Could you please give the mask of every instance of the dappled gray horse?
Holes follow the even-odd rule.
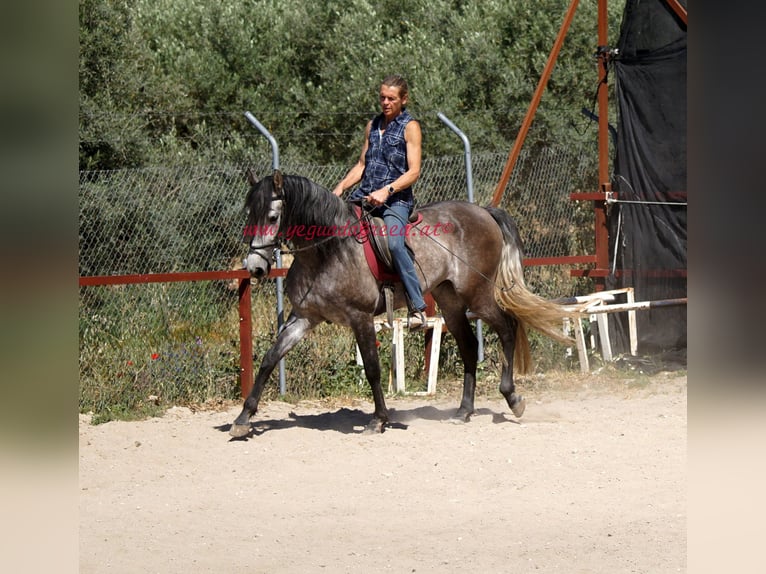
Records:
[[[251,432],[250,419],[256,412],[263,389],[279,360],[319,323],[326,321],[352,328],[374,399],[375,410],[366,432],[382,432],[388,421],[373,318],[386,310],[380,282],[373,276],[365,257],[359,219],[350,204],[302,176],[284,176],[277,171],[259,181],[249,172],[250,191],[247,196],[249,252],[244,264],[254,278],[266,278],[274,261],[275,249],[288,240],[295,258],[286,277],[286,290],[293,309],[272,347],[266,352],[245,405],[229,431],[233,437],[245,437]],[[407,235],[407,243],[413,251],[423,293],[431,292],[450,333],[454,336],[464,365],[463,396],[454,418],[465,423],[474,411],[478,343],[465,312],[469,309],[498,333],[504,358],[499,389],[516,417],[522,416],[526,401],[514,391],[513,368],[523,374],[531,363],[526,328],[527,324],[556,339],[565,340],[561,320],[567,313],[559,306],[530,292],[525,285],[522,268],[522,244],[514,221],[504,210],[458,201],[441,201],[418,208],[423,218]],[[395,309],[407,303],[400,283],[394,293]]]

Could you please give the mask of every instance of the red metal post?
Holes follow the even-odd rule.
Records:
[[[547,61],[527,112],[513,146],[490,204],[495,207],[499,204],[519,155],[528,131],[536,112],[549,78],[570,25],[573,19],[579,0],[572,0]]]
[[[666,2],[674,12],[682,21],[684,25],[688,25],[687,22],[687,13],[686,9],[682,6],[678,0],[666,0]]]
[[[608,269],[609,262],[608,255],[608,232],[606,212],[606,194],[611,192],[611,185],[609,176],[608,87],[607,81],[609,54],[607,47],[608,37],[608,23],[607,0],[598,0],[598,64],[599,68],[598,109],[599,121],[598,125],[599,175],[599,191],[604,194],[604,198],[594,202],[595,235],[596,268],[602,270]],[[596,286],[597,291],[603,289],[603,280],[599,280]]]
[[[251,303],[251,278],[249,276],[239,279],[238,291],[239,295],[240,344],[240,377],[241,395],[243,399],[248,396],[253,384],[252,318]]]

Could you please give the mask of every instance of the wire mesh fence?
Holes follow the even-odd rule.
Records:
[[[153,403],[197,402],[215,398],[235,398],[239,392],[237,285],[224,281],[80,287],[79,308],[80,358],[80,409],[100,411],[106,408],[132,409]],[[246,169],[251,168],[263,176],[271,171],[271,160],[249,165],[167,167],[80,173],[79,200],[79,275],[88,276],[226,270],[240,267],[247,248],[241,240],[245,219]],[[593,207],[569,200],[572,191],[595,189],[597,168],[593,154],[551,147],[522,152],[500,204],[517,220],[528,258],[587,254],[593,252]],[[338,331],[316,348],[309,343],[295,359],[287,359],[288,378],[298,378],[302,391],[318,396],[342,385],[357,385],[361,374],[353,366],[354,348],[352,337]],[[467,199],[465,158],[461,155],[426,159],[415,192],[419,205],[442,199]],[[255,357],[260,357],[277,333],[274,284],[269,281],[253,286],[253,336]],[[548,298],[582,293],[582,281],[570,278],[566,267],[527,268],[527,281],[533,290]],[[501,154],[474,154],[472,160],[474,199],[481,206],[489,203],[508,157]],[[282,172],[302,175],[331,190],[350,166],[282,163]],[[115,408],[115,396],[127,397]]]
[[[240,240],[244,224],[245,170],[251,168],[262,175],[270,172],[270,162],[259,165],[205,166],[186,166],[178,168],[151,168],[111,171],[81,172],[79,195],[79,275],[84,276],[227,269],[234,258],[243,255],[244,248]],[[500,204],[515,217],[525,242],[526,257],[546,257],[579,254],[593,251],[592,208],[569,200],[569,192],[595,187],[595,167],[589,157],[560,148],[544,148],[533,156],[522,153]],[[462,155],[425,160],[416,190],[417,201],[420,205],[439,200],[467,198],[465,161]],[[507,157],[499,154],[473,155],[472,168],[475,201],[481,205],[489,204]],[[330,189],[343,177],[348,165],[281,165],[285,173],[300,174]]]

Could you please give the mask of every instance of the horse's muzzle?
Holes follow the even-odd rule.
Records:
[[[267,277],[270,271],[271,265],[270,261],[263,255],[257,251],[251,251],[248,255],[244,262],[246,268],[252,277],[259,279]]]

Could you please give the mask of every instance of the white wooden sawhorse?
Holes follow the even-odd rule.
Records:
[[[438,316],[428,317],[426,324],[418,333],[429,329],[433,331],[431,342],[429,366],[427,378],[427,390],[423,392],[417,392],[407,393],[405,379],[404,340],[405,332],[409,331],[406,318],[397,318],[393,320],[393,325],[389,326],[385,319],[375,319],[375,332],[382,330],[392,330],[392,354],[391,369],[389,373],[389,392],[392,392],[392,381],[393,383],[393,392],[418,395],[430,395],[436,393],[436,384],[438,376],[438,366],[443,323],[442,316]],[[360,351],[357,346],[356,351],[357,364],[362,364]]]
[[[582,324],[582,320],[597,321],[599,338],[603,360],[610,363],[613,359],[609,334],[607,313],[627,311],[628,315],[630,351],[634,357],[637,353],[637,342],[636,309],[645,307],[644,305],[635,303],[633,287],[619,289],[603,291],[587,295],[575,297],[576,303],[564,306],[568,311],[579,312],[586,316],[574,320],[574,332],[581,372],[585,373],[589,372],[589,361]],[[618,295],[626,295],[627,302],[623,304],[612,304]],[[570,327],[570,319],[564,319],[564,332],[568,334]],[[595,339],[591,337],[591,348],[595,348]]]

